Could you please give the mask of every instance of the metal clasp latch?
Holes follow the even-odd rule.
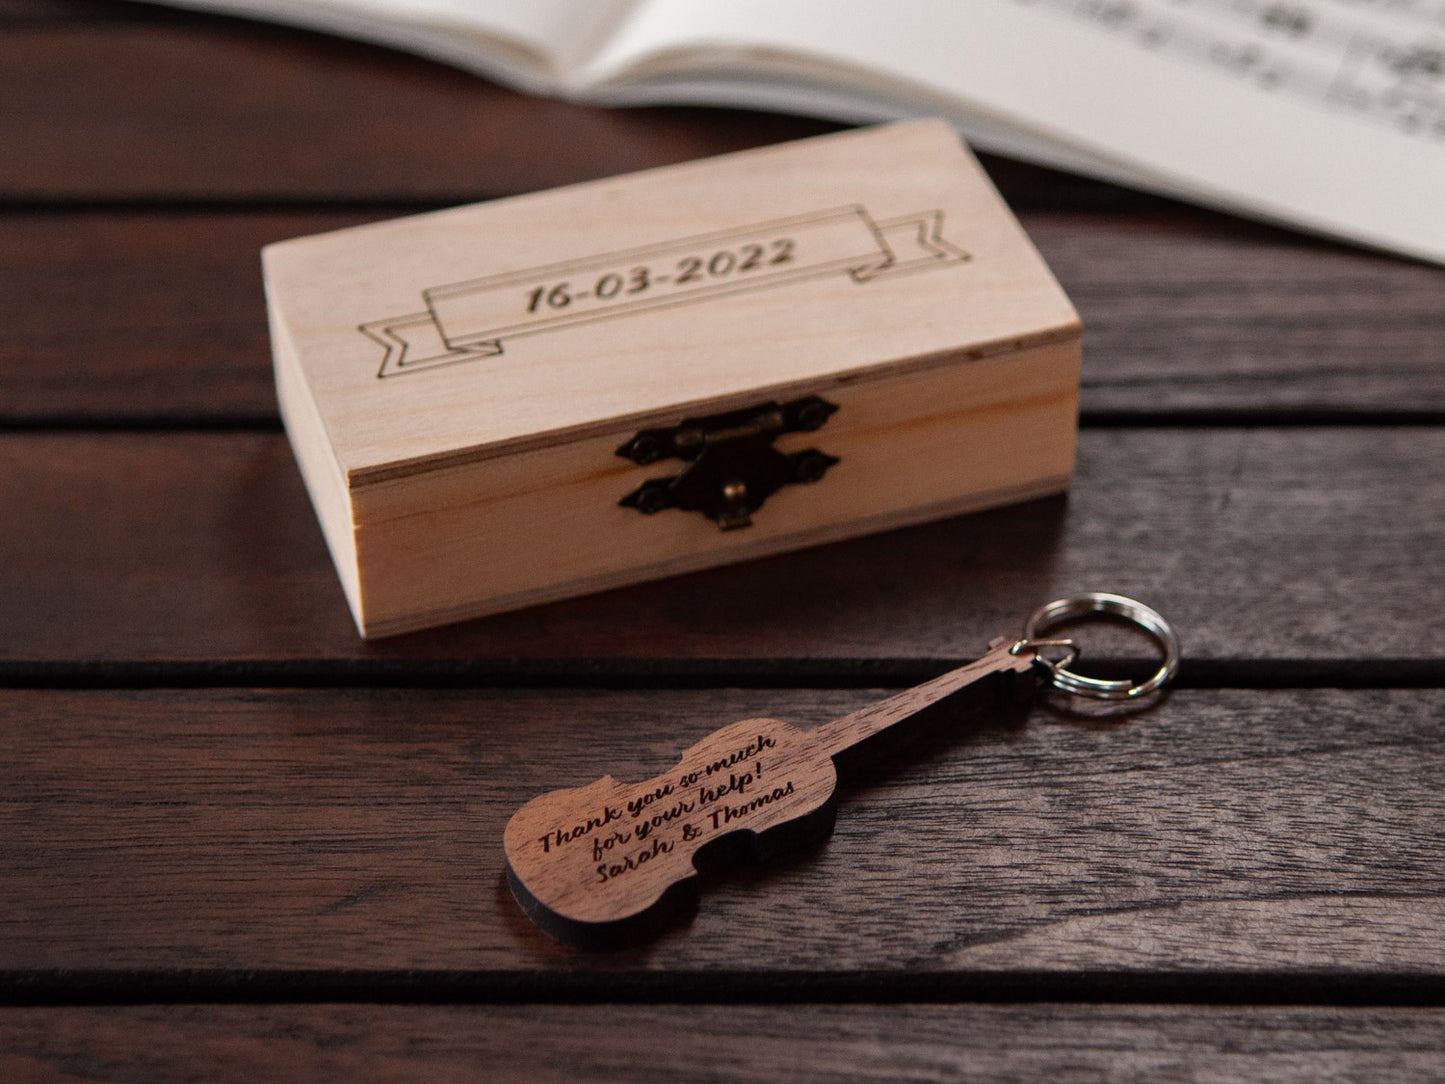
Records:
[[[674,456],[690,463],[678,475],[648,480],[618,502],[648,515],[670,508],[701,512],[725,531],[750,525],[752,515],[776,490],[790,483],[810,483],[818,481],[840,459],[813,448],[786,455],[773,446],[774,439],[783,433],[818,430],[838,408],[820,397],[810,396],[784,404],[770,402],[757,407],[683,421],[675,427],[643,430],[617,450],[617,454],[644,466]]]

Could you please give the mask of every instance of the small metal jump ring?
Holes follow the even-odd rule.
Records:
[[[1073,658],[1056,663],[1039,657],[1042,664],[1049,670],[1052,682],[1056,687],[1077,695],[1104,700],[1135,699],[1156,691],[1172,679],[1179,667],[1180,651],[1178,639],[1169,623],[1152,608],[1128,597],[1107,593],[1089,593],[1048,602],[1031,614],[1023,626],[1022,643],[1034,642],[1039,634],[1064,620],[1094,613],[1107,613],[1124,618],[1148,632],[1159,644],[1164,656],[1161,667],[1143,683],[1097,679],[1078,674],[1066,668]]]

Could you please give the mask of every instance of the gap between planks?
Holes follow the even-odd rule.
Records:
[[[378,689],[436,688],[477,689],[682,690],[724,687],[748,689],[889,689],[911,687],[972,660],[924,658],[711,658],[574,657],[550,659],[313,659],[37,661],[0,660],[0,689],[230,689],[247,688]],[[1445,689],[1445,659],[1217,659],[1186,660],[1173,689]],[[1155,662],[1141,658],[1090,659],[1090,672],[1101,677],[1124,677],[1151,670]]]
[[[1402,407],[1386,409],[1310,408],[1293,409],[1273,407],[1249,408],[1080,411],[1078,428],[1094,430],[1137,429],[1205,429],[1209,428],[1274,429],[1325,428],[1333,427],[1374,428],[1433,427],[1445,425],[1445,410]],[[133,412],[48,411],[0,416],[0,433],[173,433],[242,432],[273,433],[283,431],[279,414],[264,411],[170,412],[137,411]]]
[[[290,1078],[301,1065],[310,1080],[513,1080],[539,1082],[589,1080],[696,1082],[743,1080],[951,1081],[1100,1080],[1253,1082],[1370,1079],[1435,1081],[1442,1049],[1439,1009],[1023,1005],[773,1006],[361,1006],[295,1005],[8,1009],[0,1014],[0,1066],[14,1079],[55,1078],[244,1081]]]
[[[913,971],[712,970],[560,971],[539,967],[533,970],[461,970],[69,969],[49,971],[0,970],[0,1006],[64,1006],[174,1004],[561,1004],[902,1004],[925,1003],[1315,1006],[1379,1006],[1432,1008],[1445,1006],[1445,975],[1402,972],[1367,973],[1321,970],[1307,973],[1235,970],[1210,972],[1094,971],[1009,971],[932,973]]]

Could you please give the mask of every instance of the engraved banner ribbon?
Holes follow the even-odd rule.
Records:
[[[767,222],[422,290],[426,311],[360,325],[360,331],[387,350],[378,377],[502,354],[503,339],[829,275],[846,275],[859,284],[889,275],[968,260],[968,255],[941,237],[943,212],[935,210],[875,222],[862,206],[857,205]]]

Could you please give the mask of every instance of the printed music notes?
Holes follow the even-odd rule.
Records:
[[[1020,4],[1070,18],[1168,58],[1206,67],[1233,79],[1250,81],[1262,90],[1285,95],[1429,139],[1445,140],[1445,3],[1440,0],[1220,0],[1016,0]]]

